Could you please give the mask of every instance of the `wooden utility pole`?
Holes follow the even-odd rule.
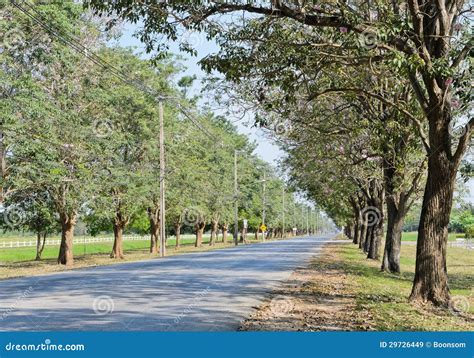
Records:
[[[266,206],[266,174],[264,171],[263,186],[263,198],[262,217],[262,226],[265,227]],[[262,230],[262,233],[263,237],[262,238],[264,242],[265,240],[265,238],[266,230]]]
[[[238,246],[238,181],[237,177],[238,173],[237,168],[237,150],[234,150],[234,231],[233,235],[234,245]]]
[[[304,232],[304,215],[305,207],[304,203],[302,203],[301,210],[301,231]],[[307,230],[306,233],[307,235]]]
[[[319,211],[320,210],[316,209],[316,231],[319,232]]]
[[[310,231],[309,220],[310,207],[307,207],[306,214],[306,221],[307,229],[307,233],[308,237],[310,235]]]
[[[295,234],[297,233],[293,232],[293,228],[297,227],[296,216],[296,202],[294,197],[293,196],[294,201],[293,199],[293,213],[292,222],[293,220],[292,225],[292,235],[297,235]]]
[[[165,237],[166,233],[165,212],[166,214],[165,207],[165,159],[164,136],[164,131],[163,104],[161,100],[159,103],[159,124],[160,128],[159,133],[160,164],[160,174],[159,178],[160,182],[160,256],[162,257],[166,256],[166,241]]]
[[[282,189],[282,231],[282,237],[285,238],[286,236],[285,219],[285,188],[283,184]]]

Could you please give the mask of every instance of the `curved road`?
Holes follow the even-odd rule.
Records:
[[[188,254],[144,261],[77,270],[56,274],[0,281],[0,331],[22,330],[33,331],[58,330],[99,330],[122,331],[132,330],[171,331],[234,331],[272,289],[288,278],[293,271],[319,252],[323,245],[330,241],[329,237],[313,237],[276,241],[205,252]]]

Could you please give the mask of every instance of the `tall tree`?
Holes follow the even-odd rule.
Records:
[[[279,1],[261,5],[230,2],[211,1],[197,5],[181,0],[153,4],[131,1],[107,3],[94,0],[89,0],[84,3],[92,6],[98,11],[137,21],[139,17],[144,28],[141,34],[149,50],[156,49],[155,34],[164,33],[171,38],[176,38],[179,26],[206,31],[210,35],[245,58],[240,69],[230,65],[227,61],[217,67],[230,78],[235,78],[254,65],[253,56],[246,56],[252,48],[243,46],[234,29],[247,28],[256,23],[262,38],[267,38],[269,31],[263,24],[299,24],[309,35],[305,44],[313,49],[312,59],[327,59],[328,50],[338,50],[330,58],[342,58],[352,65],[365,65],[372,60],[380,59],[393,65],[394,70],[400,70],[410,82],[424,116],[422,123],[414,117],[410,117],[418,127],[418,134],[424,143],[428,157],[428,175],[426,183],[418,236],[416,272],[411,296],[412,300],[430,301],[440,305],[447,305],[450,300],[446,267],[447,234],[456,174],[471,137],[474,124],[474,119],[470,119],[463,129],[460,137],[454,140],[451,134],[457,111],[464,109],[472,95],[465,85],[471,71],[470,67],[464,65],[472,48],[472,39],[468,30],[462,27],[469,21],[464,15],[469,5],[462,0],[431,1],[423,2],[411,0],[401,5],[394,2],[347,4],[335,6],[330,2],[315,3],[305,2],[296,4],[292,1]],[[256,20],[252,22],[244,16],[241,24],[228,26],[233,31],[222,33],[222,22],[226,22],[226,17],[216,16],[233,12],[246,12],[255,14]],[[291,65],[294,47],[279,45],[284,48],[291,52],[285,56]],[[428,135],[424,135],[423,124],[429,126]],[[171,15],[181,21],[168,21]],[[362,38],[363,46],[354,47]],[[362,54],[358,51],[361,47],[365,50]]]

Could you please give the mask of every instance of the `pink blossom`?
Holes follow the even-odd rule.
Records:
[[[448,86],[452,84],[453,83],[453,79],[451,78],[449,78],[445,80],[445,85]]]
[[[348,28],[346,27],[340,27],[339,29],[341,33],[347,33],[348,32]]]

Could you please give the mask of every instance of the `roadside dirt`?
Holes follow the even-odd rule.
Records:
[[[331,248],[333,244],[329,244],[323,250],[322,254],[307,267],[297,269],[287,281],[279,289],[274,291],[270,296],[261,306],[256,308],[256,312],[241,324],[240,330],[247,331],[338,331],[371,330],[370,320],[359,316],[355,309],[354,283],[350,282],[348,277],[338,263],[336,255]]]

